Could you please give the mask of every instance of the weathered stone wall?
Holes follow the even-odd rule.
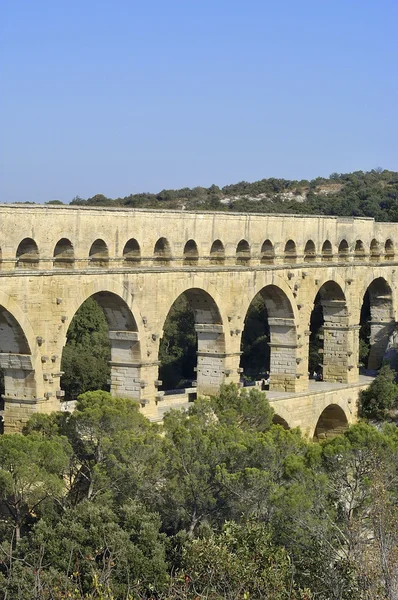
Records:
[[[34,410],[49,411],[59,408],[62,352],[68,327],[76,311],[87,298],[94,295],[103,308],[109,324],[112,349],[112,392],[138,399],[147,415],[155,416],[158,379],[158,348],[167,314],[179,294],[186,293],[195,313],[198,342],[197,380],[199,393],[213,393],[223,381],[239,381],[240,346],[246,313],[254,297],[260,291],[268,311],[271,336],[271,381],[274,389],[296,392],[306,390],[308,383],[308,342],[310,316],[316,294],[321,291],[325,320],[324,376],[331,381],[354,383],[358,378],[358,330],[364,294],[369,287],[375,364],[380,360],[396,317],[396,262],[393,248],[398,238],[398,224],[375,223],[372,219],[174,212],[17,205],[0,207],[0,250],[0,362],[6,373],[6,385],[4,418],[6,431],[17,430]],[[326,241],[330,242],[332,253],[324,251]]]

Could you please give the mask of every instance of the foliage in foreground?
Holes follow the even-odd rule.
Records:
[[[272,423],[273,412],[262,393],[254,389],[241,393],[231,384],[209,401],[199,400],[186,412],[170,411],[161,428],[148,422],[129,399],[113,398],[102,390],[81,395],[74,414],[34,415],[22,435],[0,437],[0,479],[3,484],[0,500],[0,600],[109,599],[248,599],[393,600],[398,593],[398,575],[398,439],[397,428],[390,425],[380,430],[363,423],[353,426],[345,434],[318,444],[308,443],[297,430],[287,431]]]

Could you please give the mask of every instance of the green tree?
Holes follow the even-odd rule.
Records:
[[[384,419],[390,415],[392,410],[398,408],[398,386],[395,382],[396,375],[389,365],[384,365],[380,370],[378,374],[367,390],[363,390],[360,394],[359,405],[359,409],[360,415],[369,418]]]

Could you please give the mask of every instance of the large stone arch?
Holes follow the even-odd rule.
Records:
[[[370,312],[370,350],[368,360],[368,368],[372,370],[379,369],[382,363],[383,357],[387,348],[389,339],[393,332],[395,327],[393,292],[392,287],[384,277],[374,277],[367,286],[362,296],[362,303],[364,302],[365,294],[368,293]]]
[[[280,405],[280,403],[276,402],[272,403],[271,401],[271,405],[274,411],[273,424],[277,424],[282,426],[286,429],[291,429],[293,426],[293,417],[289,411],[285,407]]]
[[[251,304],[256,297],[260,295],[265,306],[267,314],[270,337],[268,345],[270,349],[270,390],[296,391],[297,339],[295,305],[289,297],[287,290],[292,291],[284,284],[286,291],[279,285],[275,283],[269,283],[262,286],[252,298],[246,308],[245,315],[245,321]]]
[[[101,307],[105,315],[108,324],[111,349],[111,393],[116,396],[124,396],[140,400],[143,386],[141,375],[141,371],[143,364],[140,337],[140,324],[142,320],[141,313],[137,306],[133,305],[132,293],[124,286],[114,281],[101,278],[92,282],[89,286],[78,294],[69,307],[67,324],[69,325],[80,306],[89,298],[95,299]],[[62,347],[66,341],[67,327],[66,326]]]
[[[38,377],[40,366],[39,353],[37,349],[38,344],[43,342],[34,333],[27,316],[15,302],[15,301],[4,293],[0,291],[0,366],[4,373],[4,395],[0,403],[1,410],[4,416],[4,432],[9,433],[20,430],[23,424],[35,410],[38,402],[44,402],[42,384]],[[0,429],[3,429],[3,415],[0,421]],[[46,410],[43,405],[41,410]]]
[[[311,437],[315,441],[320,441],[332,438],[343,433],[349,426],[351,419],[350,411],[346,403],[337,402],[335,401],[322,408],[322,409],[315,423]]]
[[[178,298],[184,295],[188,301],[195,316],[195,329],[197,336],[197,389],[199,394],[208,395],[217,393],[225,377],[226,343],[223,318],[217,302],[209,292],[200,287],[185,287],[177,296],[173,295],[173,301],[168,306],[167,313],[161,319],[163,326],[172,307]]]
[[[352,355],[352,350],[353,344],[351,339],[352,329],[349,324],[349,312],[347,299],[343,287],[342,282],[338,283],[335,278],[319,283],[316,294],[314,298],[313,306],[318,303],[321,305],[323,314],[323,347],[322,372],[324,381],[335,382],[346,382],[357,373],[357,360]]]

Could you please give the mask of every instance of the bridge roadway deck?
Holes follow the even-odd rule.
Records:
[[[356,402],[360,391],[367,388],[374,381],[374,376],[361,374],[357,383],[351,384],[331,382],[321,382],[310,379],[308,390],[296,393],[276,391],[265,391],[266,395],[277,416],[286,417],[287,424],[292,427],[298,426],[293,420],[288,420],[286,407],[292,406],[292,400],[295,404],[300,405],[300,412],[304,413],[309,410],[312,412],[315,407],[321,407],[325,404],[326,406],[334,403],[340,404],[342,400],[347,402],[349,405]],[[158,411],[157,416],[150,419],[154,422],[161,422],[166,412],[172,409],[187,409],[190,405],[187,394],[177,394],[175,395],[165,396],[165,399],[158,403]],[[307,430],[301,423],[301,430],[309,437],[313,437],[313,431],[308,426]],[[352,406],[352,413],[354,417],[353,422],[356,416],[356,412]]]

